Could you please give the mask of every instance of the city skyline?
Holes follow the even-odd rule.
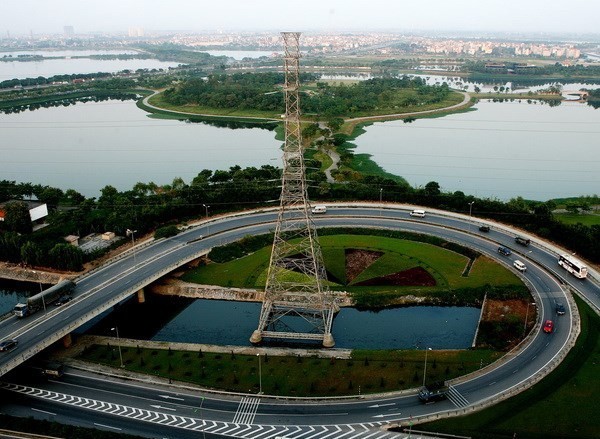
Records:
[[[72,0],[59,0],[49,3],[38,0],[25,0],[21,2],[6,4],[3,11],[4,20],[0,21],[0,32],[15,35],[34,33],[62,33],[65,26],[73,26],[75,33],[108,32],[126,32],[130,28],[143,28],[149,31],[260,31],[288,29],[304,31],[373,31],[499,33],[589,34],[598,33],[595,17],[600,16],[600,4],[582,0],[567,2],[532,0],[523,3],[516,0],[489,0],[483,5],[475,0],[456,0],[452,2],[429,0],[426,8],[387,0],[324,0],[305,0],[297,5],[270,0],[247,2],[239,0],[210,4],[188,0],[127,0],[123,1],[107,0],[101,3],[83,3]]]

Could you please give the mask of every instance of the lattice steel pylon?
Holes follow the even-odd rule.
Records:
[[[278,216],[265,288],[265,293],[259,320],[258,329],[254,331],[250,339],[251,343],[259,343],[265,338],[312,340],[322,340],[324,347],[334,347],[334,341],[331,331],[333,316],[338,309],[326,283],[326,274],[315,225],[311,217],[311,207],[308,199],[301,131],[299,96],[299,63],[300,55],[299,44],[300,32],[282,32],[285,47],[284,62],[285,81],[284,88],[286,110],[285,115],[285,140],[283,158],[282,188]]]

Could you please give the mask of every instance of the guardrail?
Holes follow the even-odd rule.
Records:
[[[52,334],[36,345],[26,350],[19,355],[3,365],[0,369],[0,376],[8,372],[20,364],[70,333],[77,328],[106,310],[110,308],[154,281],[184,264],[208,253],[209,250],[201,250],[177,261],[148,277],[142,281],[135,284],[109,300],[99,307],[81,316],[62,329]],[[97,291],[101,286],[94,289],[82,296],[76,299],[80,301]],[[37,320],[26,326],[27,330],[28,329],[41,321]]]

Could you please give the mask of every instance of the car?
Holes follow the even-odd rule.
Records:
[[[18,341],[14,339],[9,339],[2,341],[0,344],[0,352],[10,351],[16,347],[18,343]]]
[[[317,205],[313,207],[311,211],[314,214],[323,214],[327,212],[327,207],[324,205]]]
[[[513,266],[518,270],[522,272],[524,272],[526,271],[526,267],[524,263],[523,262],[519,260],[515,260],[513,263]]]
[[[56,306],[61,306],[67,303],[72,300],[71,296],[62,296],[53,304]]]
[[[486,225],[482,225],[479,227],[479,231],[487,233],[490,231],[490,227]]]
[[[554,324],[552,320],[546,320],[543,327],[543,332],[548,333],[552,333],[554,329]]]
[[[409,215],[413,217],[417,217],[424,218],[426,214],[427,213],[423,210],[417,209],[413,210],[412,210]]]
[[[498,249],[498,253],[499,253],[505,256],[508,256],[512,254],[511,250],[507,247],[500,246]]]
[[[555,302],[555,310],[557,315],[564,315],[566,312],[565,308],[563,304],[559,302]]]

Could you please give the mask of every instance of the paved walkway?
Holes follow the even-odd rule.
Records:
[[[369,116],[346,119],[345,120],[346,123],[350,122],[352,123],[368,121],[379,120],[384,120],[396,118],[400,118],[428,114],[432,114],[444,112],[451,110],[458,109],[468,104],[471,98],[469,94],[465,92],[458,92],[463,94],[463,101],[457,104],[450,106],[437,109],[421,111],[417,112],[401,113],[373,116]]]
[[[149,103],[149,99],[156,95],[162,91],[154,91],[153,94],[146,97],[142,100],[143,104],[150,108],[163,112],[167,112],[175,115],[198,116],[200,117],[217,118],[221,119],[225,118],[230,119],[247,120],[266,121],[275,121],[279,122],[283,119],[261,117],[243,116],[224,115],[206,114],[190,112],[185,112],[170,110],[160,107],[155,106]]]

